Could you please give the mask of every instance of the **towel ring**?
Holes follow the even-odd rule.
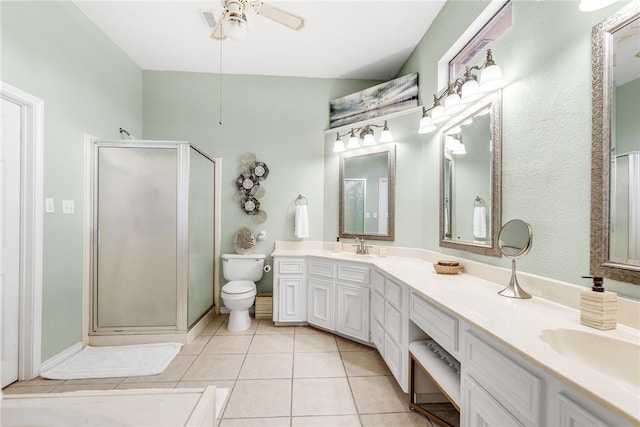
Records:
[[[485,200],[478,196],[477,195],[474,201],[474,207],[486,207],[486,203]]]
[[[295,204],[299,206],[306,206],[308,203],[308,201],[306,197],[305,197],[301,194],[299,194],[295,200]]]

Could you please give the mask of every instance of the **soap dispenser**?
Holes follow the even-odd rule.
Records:
[[[582,291],[580,297],[580,320],[582,324],[591,327],[601,330],[608,330],[615,329],[617,324],[617,294],[609,291],[605,291],[603,284],[603,278],[596,276],[581,276],[584,278],[589,278],[593,280],[593,285],[591,290]]]

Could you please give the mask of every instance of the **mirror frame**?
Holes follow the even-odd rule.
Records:
[[[396,161],[395,144],[389,144],[360,149],[346,152],[341,152],[339,158],[339,238],[353,238],[364,237],[368,240],[376,240],[391,241],[395,240],[395,195],[396,173]],[[379,234],[365,233],[345,233],[344,228],[343,204],[344,192],[344,164],[345,160],[356,157],[360,157],[379,153],[387,153],[388,183],[388,234],[383,235]]]
[[[486,256],[501,257],[502,253],[498,247],[498,236],[502,225],[501,200],[502,187],[501,183],[502,157],[502,128],[501,105],[502,91],[500,90],[490,97],[474,105],[473,112],[466,114],[450,126],[446,127],[441,133],[439,152],[440,162],[439,228],[439,246],[448,248],[466,251]],[[444,186],[444,168],[445,130],[460,124],[487,106],[490,106],[492,145],[491,198],[491,245],[485,245],[469,242],[460,242],[445,239],[444,220],[444,205],[445,201]]]
[[[640,285],[640,266],[613,262],[609,260],[610,184],[611,115],[610,111],[612,87],[612,64],[610,59],[612,52],[611,34],[640,16],[640,4],[634,2],[592,28],[592,155],[591,178],[591,201],[590,274]]]

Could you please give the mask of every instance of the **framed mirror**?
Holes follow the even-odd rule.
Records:
[[[640,62],[637,57],[640,49],[640,4],[634,2],[592,28],[592,114],[591,225],[590,274],[640,285],[640,148],[638,112],[640,108]]]
[[[340,153],[339,178],[339,237],[344,238],[350,238],[363,237],[368,240],[395,240],[395,145],[386,145]]]
[[[497,244],[501,220],[501,94],[499,91],[491,97],[477,104],[442,130],[440,152],[440,246],[491,256],[500,257],[501,253]]]

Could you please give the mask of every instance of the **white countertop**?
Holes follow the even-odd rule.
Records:
[[[445,308],[464,321],[485,333],[535,365],[575,388],[594,401],[633,423],[640,423],[640,388],[591,368],[572,358],[563,356],[552,349],[550,345],[540,339],[544,329],[573,329],[629,342],[640,346],[640,331],[621,324],[614,330],[601,331],[582,325],[579,320],[580,314],[578,310],[535,296],[530,299],[517,299],[502,297],[497,293],[508,284],[508,275],[502,285],[467,274],[449,275],[436,274],[432,265],[435,259],[430,260],[413,257],[396,256],[380,257],[376,255],[356,255],[351,252],[335,252],[318,248],[280,248],[276,247],[272,257],[318,257],[341,261],[366,263],[374,266],[418,292],[429,300]],[[602,360],[605,366],[610,361]]]

